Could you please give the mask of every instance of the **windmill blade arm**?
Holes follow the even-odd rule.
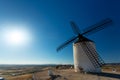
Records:
[[[110,23],[113,21],[109,18],[106,19],[105,19],[87,28],[83,30],[82,36],[83,35],[87,35],[92,34],[101,30],[109,26],[107,26],[109,22]]]
[[[78,36],[77,37],[73,37],[68,40],[59,46],[56,50],[58,52],[59,51],[71,43],[76,40]]]
[[[72,21],[70,21],[71,26],[73,31],[76,35],[80,34],[80,30],[78,26]]]

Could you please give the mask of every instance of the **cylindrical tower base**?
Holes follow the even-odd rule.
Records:
[[[82,42],[78,42],[78,43],[73,44],[73,50],[74,62],[74,66],[75,72],[80,72],[82,70],[86,72],[101,72],[101,68],[99,67],[96,68],[90,60],[86,54],[86,52],[84,51],[82,46],[81,45]],[[87,41],[87,43],[91,44],[94,49],[96,50],[95,47],[94,43],[90,41]]]

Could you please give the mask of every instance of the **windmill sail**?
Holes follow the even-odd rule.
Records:
[[[77,35],[81,34],[79,27],[72,21],[70,22],[73,32]]]
[[[80,35],[89,35],[99,31],[109,26],[106,26],[111,23],[112,23],[112,20],[109,18],[107,18],[91,26],[84,29],[82,34]]]
[[[77,37],[73,37],[71,38],[62,44],[56,49],[58,53],[58,51],[59,51],[68,45],[73,42],[77,39]]]
[[[86,44],[86,42],[82,42],[81,45],[83,50],[91,62],[94,66],[94,67],[98,68],[96,67],[99,67],[100,63],[99,65],[98,59],[97,61],[96,58],[91,51]]]
[[[93,49],[93,46],[88,42],[82,42],[81,45],[84,51],[90,60],[91,62],[94,66],[94,67],[98,68],[96,67],[101,67],[104,63],[104,62],[97,52],[96,51],[94,47]]]
[[[91,50],[94,57],[95,55],[95,57],[98,61],[100,65],[100,67],[105,64],[104,61],[100,56],[95,49],[95,47],[94,49],[90,43],[87,43],[87,45],[90,51]]]

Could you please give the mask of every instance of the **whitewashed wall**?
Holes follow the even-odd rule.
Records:
[[[80,43],[73,44],[73,50],[74,64],[75,72],[79,72],[79,67],[81,67],[85,70],[83,71],[90,72],[101,72],[101,69],[99,68],[95,68],[91,61],[89,59],[85,52],[83,50],[80,44],[82,42],[78,42]],[[87,42],[90,43],[93,47],[94,49],[95,47],[95,46],[93,42],[89,41]],[[96,49],[95,48],[95,50],[96,50]]]

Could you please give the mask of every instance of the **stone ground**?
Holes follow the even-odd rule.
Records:
[[[52,70],[54,74],[53,78],[55,79],[51,79],[49,75],[48,77],[48,70],[50,69],[45,69],[40,72],[35,73],[34,75],[36,78],[34,79],[39,80],[120,80],[120,74],[118,73],[114,73],[106,72],[98,74],[92,73],[87,73],[85,74],[77,72],[77,73],[73,71],[75,70],[71,69],[64,69],[60,70],[52,69]]]

